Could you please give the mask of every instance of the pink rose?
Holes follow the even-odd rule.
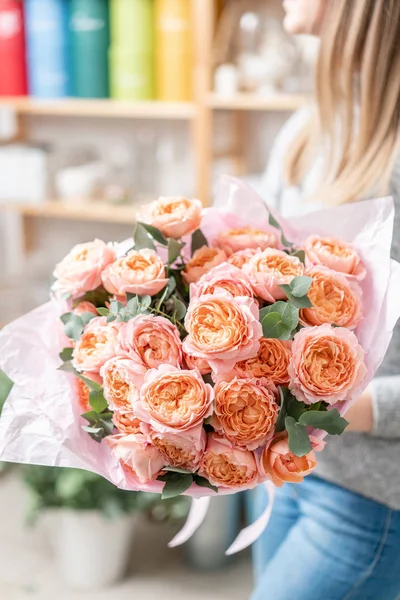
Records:
[[[115,260],[116,254],[112,247],[97,239],[91,242],[76,245],[69,253],[56,267],[54,271],[54,276],[57,280],[53,285],[52,289],[58,297],[67,294],[73,297],[78,297],[89,291],[94,290],[101,285],[102,281],[101,277],[102,273],[107,266]]]
[[[188,333],[183,343],[183,349],[187,354],[206,359],[216,373],[230,370],[237,362],[256,355],[259,347],[259,341],[262,336],[262,327],[259,321],[259,310],[257,304],[253,299],[246,297],[233,297],[227,292],[221,292],[216,295],[203,296],[199,298],[194,298],[190,303],[185,321],[185,327]]]
[[[158,229],[167,237],[177,239],[192,233],[198,229],[201,224],[203,206],[199,199],[188,199],[180,197],[161,197],[160,199],[144,207],[143,214],[139,216],[139,220],[149,224]]]
[[[252,257],[260,251],[254,248],[250,248],[245,250],[241,250],[233,254],[228,258],[227,262],[240,269],[242,269],[244,265],[249,263]]]
[[[209,384],[205,384],[198,370],[181,370],[169,365],[162,365],[157,369],[151,369],[146,376],[140,394],[140,401],[135,411],[139,419],[150,424],[153,428],[161,433],[172,432],[183,432],[202,424],[203,420],[212,415],[214,394],[212,388]]]
[[[285,434],[279,434],[263,452],[260,459],[260,474],[263,479],[271,479],[274,485],[281,488],[285,482],[296,483],[301,483],[305,477],[312,473],[317,464],[314,450],[312,450],[306,455],[302,457],[298,457],[291,452],[288,445],[288,440]]]
[[[248,296],[252,298],[254,294],[250,283],[246,274],[235,266],[224,263],[214,268],[203,276],[197,283],[193,283],[190,288],[190,292],[191,298],[197,298],[204,295],[213,295],[221,290],[225,290],[233,296]]]
[[[112,411],[118,411],[126,413],[130,413],[134,408],[135,403],[139,400],[139,390],[146,371],[144,367],[125,357],[118,356],[107,361],[102,367],[100,373],[103,379],[104,395],[108,403],[109,407]]]
[[[159,292],[167,285],[166,270],[162,261],[155,251],[147,249],[136,251],[130,251],[127,256],[118,259],[110,265],[102,274],[103,285],[108,292],[122,298],[126,296],[127,293],[136,294],[140,296],[148,295],[153,296]]]
[[[98,317],[91,320],[85,328],[80,340],[77,341],[73,352],[73,365],[79,371],[86,371],[90,373],[99,373],[102,366],[110,359],[115,357],[118,333],[122,323],[117,322],[107,323],[105,317]]]
[[[243,270],[248,276],[256,295],[268,302],[273,303],[277,300],[286,299],[286,295],[280,286],[284,284],[289,284],[293,278],[303,275],[304,271],[304,267],[299,258],[289,255],[282,251],[270,248],[258,253],[251,259],[249,263],[244,265]]]
[[[359,280],[365,279],[366,274],[366,269],[359,255],[352,245],[332,237],[324,238],[315,235],[309,237],[306,241],[304,245],[308,262],[315,265],[321,264],[333,270],[344,274]]]
[[[279,407],[277,403],[278,394],[277,387],[267,379],[241,379],[235,378],[230,381],[219,381],[215,387],[215,410],[212,423],[214,428],[234,445],[250,450],[254,450],[266,444],[267,440],[272,437],[279,411]]]
[[[73,310],[73,311],[76,315],[80,316],[83,314],[87,313],[91,313],[95,315],[96,316],[98,316],[98,312],[96,307],[91,302],[83,301],[82,300]]]
[[[305,328],[295,335],[292,347],[292,359],[289,366],[290,388],[297,399],[308,404],[324,401],[330,404],[351,399],[361,393],[367,372],[364,360],[365,354],[354,333],[344,328],[334,328],[329,325],[324,325],[317,327]]]
[[[227,257],[224,251],[218,248],[204,246],[195,251],[192,257],[187,264],[185,270],[181,272],[184,280],[188,285],[196,282],[205,274],[215,267],[226,261]]]
[[[202,425],[181,433],[174,433],[168,432],[162,433],[155,431],[151,431],[150,435],[150,439],[152,443],[158,450],[163,457],[166,465],[173,467],[182,469],[193,472],[197,470],[205,450],[207,439],[206,433]]]
[[[167,318],[151,315],[140,315],[122,325],[118,338],[119,352],[128,356],[134,361],[138,362],[148,369],[155,369],[162,364],[169,364],[176,367],[181,367],[183,358],[182,353],[182,346],[178,329]]]
[[[279,236],[277,230],[272,227],[265,231],[249,227],[244,227],[242,228],[234,229],[220,233],[218,237],[215,241],[216,244],[225,251],[229,257],[236,252],[251,249],[258,249],[263,250],[267,248],[277,248],[279,245]]]
[[[259,481],[257,466],[254,453],[249,451],[236,448],[227,440],[214,434],[209,434],[207,444],[206,450],[201,461],[199,474],[204,477],[213,485],[218,487],[236,489],[234,490],[255,488]]]
[[[107,436],[104,441],[110,447],[113,454],[121,463],[123,467],[130,471],[138,479],[140,483],[147,483],[156,480],[160,472],[165,465],[164,459],[157,449],[150,443],[147,440],[146,436],[139,434],[122,435]]]
[[[207,375],[212,373],[211,367],[205,359],[193,356],[187,355],[189,354],[184,353],[184,359],[186,364],[189,369],[198,369],[201,375]]]

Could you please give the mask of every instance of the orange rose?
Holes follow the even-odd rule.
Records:
[[[162,261],[155,251],[147,249],[136,251],[130,251],[127,256],[118,259],[110,265],[103,271],[102,276],[103,285],[108,292],[122,298],[126,296],[127,293],[136,294],[141,296],[146,295],[154,296],[164,288],[168,282],[168,278],[166,278],[166,270]]]
[[[295,335],[292,347],[292,359],[289,366],[290,388],[293,394],[301,401],[310,404],[320,401],[324,401],[333,405],[339,401],[346,401],[358,396],[362,391],[367,371],[364,360],[365,354],[354,333],[344,328],[334,328],[328,325],[323,325],[318,327],[305,328]]]
[[[162,365],[157,369],[152,369],[147,373],[141,390],[139,403],[135,410],[137,416],[145,422],[149,423],[155,430],[161,433],[170,432],[182,432],[201,424],[203,420],[212,414],[214,393],[212,388],[209,384],[205,384],[198,370],[180,370],[169,365]]]
[[[146,369],[133,361],[120,356],[107,361],[101,369],[101,376],[103,377],[104,395],[111,410],[127,413],[131,413],[135,404],[139,398],[139,391]]]
[[[234,448],[229,441],[214,434],[210,434],[208,437],[207,447],[202,459],[199,472],[201,476],[205,477],[211,484],[218,487],[238,489],[249,489],[258,485],[259,479],[255,457],[253,452]]]
[[[265,378],[269,379],[276,385],[287,385],[289,381],[288,369],[291,356],[291,342],[281,341],[277,339],[260,338],[260,347],[256,356],[240,362],[235,365],[235,372],[241,378]]]
[[[234,229],[220,233],[215,243],[224,250],[228,256],[229,256],[239,251],[251,249],[258,249],[263,250],[270,247],[275,248],[279,247],[279,239],[277,231],[271,228],[269,231],[264,231],[249,227],[242,228]]]
[[[366,274],[366,269],[359,255],[351,245],[341,240],[334,238],[324,238],[317,236],[310,236],[306,241],[304,246],[308,262],[312,264],[321,264],[333,270],[353,277],[359,280],[365,279]]]
[[[80,339],[76,342],[73,354],[73,365],[79,371],[86,371],[90,373],[99,373],[101,368],[107,361],[115,356],[118,333],[121,326],[120,322],[107,323],[105,317],[98,317],[92,319],[85,328]]]
[[[304,271],[304,267],[299,258],[289,255],[282,251],[271,248],[269,248],[257,254],[243,268],[244,272],[248,274],[251,283],[255,294],[268,302],[273,303],[277,300],[286,299],[286,295],[280,286],[284,284],[289,284],[293,278],[303,275]]]
[[[245,264],[248,264],[253,256],[258,253],[259,250],[252,248],[254,249],[249,249],[243,250],[236,252],[229,257],[227,261],[228,263],[233,265],[240,269],[242,269]]]
[[[177,239],[194,232],[200,227],[202,216],[202,203],[196,199],[189,199],[178,197],[162,197],[144,208],[142,217],[138,218],[158,229],[167,237]]]
[[[78,402],[82,413],[90,412],[92,409],[89,403],[90,390],[88,387],[80,378],[76,377],[76,389]]]
[[[227,257],[224,251],[220,249],[204,246],[203,247],[195,251],[191,259],[187,264],[185,269],[182,273],[183,278],[188,285],[196,282],[205,274],[215,267],[226,261]]]
[[[141,421],[137,418],[133,412],[129,413],[115,412],[113,418],[113,422],[115,426],[120,432],[128,435],[131,434],[139,434],[142,432],[141,427]]]
[[[307,295],[314,307],[300,310],[300,318],[303,325],[310,326],[315,326],[325,324],[334,324],[338,326],[353,329],[357,326],[362,318],[361,297],[361,291],[356,282],[350,282],[343,276],[335,272],[324,267],[315,266],[307,270],[306,274],[314,280]]]
[[[189,430],[183,434],[151,432],[150,439],[152,443],[163,457],[166,465],[173,467],[182,469],[193,472],[197,470],[205,449],[207,438],[204,428],[200,425],[199,427]]]
[[[191,285],[190,294],[192,298],[210,294],[211,296],[221,290],[225,290],[233,296],[248,296],[252,298],[254,294],[248,278],[244,272],[232,265],[225,263],[214,268],[206,274],[202,276],[198,282]]]
[[[217,383],[215,390],[215,409],[213,427],[236,446],[244,447],[251,451],[264,445],[272,435],[278,415],[279,409],[277,402],[277,388],[266,379],[241,379],[235,378],[231,381]]]
[[[260,471],[263,478],[270,477],[275,486],[282,487],[285,482],[300,483],[304,480],[304,477],[310,474],[315,468],[317,463],[313,449],[306,455],[302,457],[295,456],[289,449],[288,440],[283,434],[277,437],[263,452],[260,461]]]

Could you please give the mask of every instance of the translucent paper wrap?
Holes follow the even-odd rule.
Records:
[[[65,310],[58,301],[51,301],[7,326],[0,332],[0,368],[14,381],[14,386],[5,404],[0,421],[0,461],[80,468],[95,472],[124,489],[160,492],[164,484],[160,481],[138,485],[120,465],[105,444],[98,444],[81,429],[82,422],[78,404],[70,401],[75,392],[75,377],[57,370],[61,363],[59,358],[61,326],[59,317]],[[400,310],[397,294],[400,288],[400,265],[390,259],[394,214],[393,202],[389,197],[329,209],[286,220],[276,215],[287,239],[299,246],[309,235],[334,236],[353,244],[362,258],[368,273],[362,283],[364,318],[355,332],[365,351],[368,374],[365,385],[373,378],[386,353]],[[210,243],[223,230],[247,226],[269,230],[269,212],[263,200],[248,185],[229,177],[223,177],[214,205],[205,211],[202,228]],[[185,541],[204,518],[207,501],[195,504],[187,528],[173,544]],[[268,507],[260,522],[245,532],[234,550],[238,550],[253,541],[268,520],[271,507]],[[216,494],[210,489],[193,486],[185,494],[204,498]],[[326,435],[322,430],[310,432],[319,439]],[[349,404],[343,403],[338,408],[343,415]],[[268,481],[271,497],[274,487]]]

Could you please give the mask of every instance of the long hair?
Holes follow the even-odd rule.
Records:
[[[324,21],[319,59],[316,70],[316,103],[307,123],[294,140],[286,157],[286,178],[291,185],[300,184],[318,153],[322,152],[325,158],[325,167],[319,188],[314,196],[325,203],[338,204],[355,200],[368,196],[387,193],[391,175],[398,151],[400,115],[400,0],[330,0]]]

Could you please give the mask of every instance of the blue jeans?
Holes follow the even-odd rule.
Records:
[[[398,600],[400,596],[400,511],[394,511],[385,506],[311,475],[300,485],[287,484],[278,490],[270,523],[263,534],[253,547],[253,560],[256,584],[251,600]],[[256,517],[266,506],[266,493],[261,485],[255,492],[253,508]]]

